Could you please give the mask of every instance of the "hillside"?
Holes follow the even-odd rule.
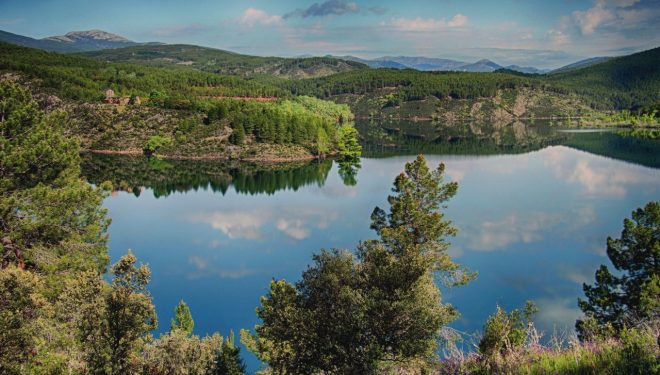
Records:
[[[162,67],[185,67],[222,74],[247,76],[264,75],[297,79],[326,76],[331,74],[359,69],[368,67],[361,63],[328,57],[315,57],[293,58],[251,56],[210,48],[191,45],[179,44],[175,45],[143,45],[111,50],[104,50],[84,53],[84,56],[104,61],[115,62],[127,62]]]
[[[133,96],[148,97],[155,92],[172,100],[164,101],[174,107],[194,107],[196,100],[206,97],[240,96],[257,97],[273,97],[290,96],[287,92],[268,84],[233,76],[227,76],[188,69],[165,69],[132,64],[120,64],[103,62],[73,54],[61,54],[17,46],[0,42],[0,71],[17,72],[29,79],[33,79],[43,89],[64,99],[91,102],[101,102],[107,89],[113,89],[118,96]]]
[[[626,56],[614,58],[598,63],[566,72],[549,75],[545,80],[550,84],[559,86],[585,97],[591,106],[601,109],[630,109],[634,110],[652,107],[657,108],[660,95],[660,47]]]
[[[570,71],[586,67],[606,61],[612,58],[610,57],[592,57],[575,62],[553,70],[549,72],[550,74],[567,72]]]

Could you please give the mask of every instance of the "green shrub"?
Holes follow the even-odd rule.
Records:
[[[170,145],[172,142],[172,138],[165,136],[155,135],[150,137],[144,147],[145,153],[149,154],[154,154],[157,150],[161,148]]]

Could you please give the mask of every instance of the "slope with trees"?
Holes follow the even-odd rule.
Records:
[[[364,64],[331,57],[307,57],[293,58],[250,56],[217,49],[191,45],[176,44],[172,45],[143,45],[111,50],[103,50],[83,53],[82,55],[103,61],[116,62],[126,62],[161,67],[176,67],[197,69],[204,71],[230,75],[249,76],[263,74],[286,78],[310,78],[329,75],[346,71],[367,68]]]

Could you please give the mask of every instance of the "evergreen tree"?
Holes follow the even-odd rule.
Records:
[[[241,375],[245,374],[245,366],[240,356],[240,348],[237,347],[234,342],[234,333],[231,332],[222,345],[222,349],[217,353],[216,364],[214,375]]]
[[[619,239],[607,238],[607,254],[617,272],[613,274],[606,265],[601,265],[595,275],[596,283],[592,285],[583,284],[586,300],[578,299],[578,305],[585,315],[584,319],[577,321],[576,327],[582,339],[588,339],[601,330],[610,327],[616,332],[627,326],[631,326],[640,321],[657,319],[660,315],[660,253],[660,202],[649,202],[646,206],[633,211],[631,219],[625,218],[623,230]]]
[[[243,126],[242,123],[238,122],[238,123],[234,125],[232,132],[229,139],[232,144],[239,145],[243,144],[245,137],[245,131]]]
[[[113,289],[106,299],[107,309],[107,330],[105,338],[110,349],[109,368],[112,375],[132,372],[138,353],[149,333],[158,326],[155,310],[146,288],[150,278],[150,269],[145,265],[135,266],[137,259],[130,251],[124,256],[112,267],[113,280],[111,285]]]
[[[0,237],[1,267],[5,268],[12,263],[22,268],[29,267],[58,272],[58,267],[66,267],[66,272],[76,269],[96,268],[103,271],[107,263],[105,231],[109,222],[101,205],[104,195],[102,191],[91,186],[80,178],[78,144],[75,139],[64,135],[66,115],[62,112],[54,112],[46,116],[39,111],[29,92],[7,81],[1,81],[0,86],[0,177]],[[51,264],[40,263],[47,258]],[[48,252],[48,256],[41,256],[44,251]],[[73,246],[76,242],[81,246]]]
[[[170,329],[172,331],[177,330],[181,330],[189,336],[193,334],[194,322],[190,310],[187,304],[182,300],[181,300],[175,309],[175,315],[171,322]]]
[[[340,156],[345,160],[355,160],[359,158],[361,154],[362,148],[359,142],[359,135],[357,131],[353,126],[348,124],[344,124],[339,128],[338,135],[338,140],[337,142]]]
[[[395,180],[394,195],[389,198],[391,206],[389,215],[377,208],[374,213],[372,226],[380,236],[380,240],[365,241],[358,246],[357,257],[344,250],[323,251],[314,257],[314,263],[295,286],[283,280],[271,282],[269,295],[263,296],[257,314],[263,322],[255,327],[256,335],[241,331],[243,343],[261,359],[269,364],[275,374],[313,374],[317,373],[374,374],[382,361],[427,361],[435,355],[439,330],[458,315],[454,308],[441,304],[440,293],[434,281],[435,272],[442,271],[450,285],[465,284],[475,276],[453,262],[446,253],[448,245],[444,238],[456,232],[440,211],[441,205],[456,193],[456,183],[443,183],[444,165],[431,172],[421,155],[415,161],[407,164],[404,172]]]

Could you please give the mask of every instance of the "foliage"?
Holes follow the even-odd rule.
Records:
[[[38,292],[42,282],[38,276],[12,266],[0,271],[0,373],[7,374],[20,374],[24,364],[32,360],[32,355],[37,352],[39,345],[40,318],[43,313],[42,309],[45,302]]]
[[[526,342],[528,329],[532,322],[533,316],[538,310],[533,302],[528,301],[524,309],[515,309],[508,313],[498,305],[495,314],[491,315],[485,323],[483,335],[479,343],[479,352],[488,357],[503,356],[513,352],[523,346]]]
[[[378,69],[357,70],[340,73],[325,77],[293,81],[282,81],[278,85],[289,90],[295,95],[308,95],[325,98],[341,94],[356,94],[360,95],[383,89],[397,88],[388,105],[393,106],[398,105],[401,101],[420,100],[431,95],[440,98],[468,99],[495,96],[497,89],[525,87],[541,87],[542,83],[539,79],[504,73],[431,72],[423,72],[409,69],[403,70],[382,68]]]
[[[65,117],[61,112],[44,117],[28,93],[4,81],[0,86],[0,168],[2,172],[0,183],[3,234],[2,243],[3,262],[0,271],[0,372],[4,374],[118,374],[137,373],[204,374],[213,373],[216,367],[216,357],[222,346],[222,337],[216,334],[201,339],[192,335],[193,319],[184,303],[178,307],[174,330],[152,342],[151,331],[157,327],[156,312],[147,289],[150,276],[149,267],[137,265],[137,259],[130,251],[111,268],[112,282],[108,284],[102,277],[107,261],[105,230],[108,223],[101,205],[104,194],[80,178],[79,153],[77,140],[63,136]]]
[[[187,304],[182,300],[181,300],[175,309],[175,315],[171,322],[170,331],[180,330],[189,336],[191,336],[193,332],[194,326],[194,321],[191,314],[190,310]]]
[[[338,140],[337,141],[339,153],[342,159],[349,161],[358,159],[360,157],[362,148],[359,142],[359,135],[357,131],[353,126],[347,125],[342,125],[339,129],[338,135],[337,136]]]
[[[545,80],[550,84],[564,90],[570,90],[587,99],[592,107],[602,109],[620,109],[641,110],[650,106],[658,100],[657,94],[660,83],[660,73],[657,62],[660,57],[660,47],[630,55],[611,59],[601,63],[563,73],[551,74]]]
[[[242,78],[215,74],[188,69],[168,69],[149,67],[133,64],[119,64],[98,61],[76,55],[53,53],[13,45],[0,42],[0,70],[19,72],[30,78],[40,79],[39,85],[56,93],[63,98],[91,102],[101,101],[104,91],[110,88],[119,96],[139,96],[143,98],[159,98],[157,104],[167,108],[184,109],[193,109],[198,107],[199,102],[209,97],[228,96],[288,96],[286,92],[273,86]]]
[[[47,273],[86,269],[90,267],[103,270],[107,263],[105,232],[109,221],[105,219],[105,210],[100,206],[104,195],[102,189],[96,189],[79,178],[79,158],[77,141],[63,134],[66,117],[64,113],[57,112],[44,116],[38,109],[28,92],[10,83],[0,81],[0,170],[0,227],[2,231],[2,268],[14,263],[20,267],[35,268]]]
[[[277,374],[348,373],[375,373],[383,361],[407,362],[428,360],[433,357],[439,328],[456,317],[456,311],[450,306],[440,304],[440,292],[434,282],[435,271],[442,271],[457,276],[459,267],[445,254],[447,247],[444,236],[454,234],[455,230],[439,211],[441,204],[455,194],[457,185],[453,183],[443,184],[444,165],[432,172],[428,169],[425,159],[420,156],[415,161],[407,164],[405,171],[395,181],[394,196],[390,197],[391,210],[388,217],[380,208],[373,217],[373,226],[382,239],[363,242],[359,245],[356,257],[345,251],[335,250],[322,252],[314,257],[314,265],[304,272],[300,281],[295,286],[283,280],[271,282],[269,294],[263,297],[256,313],[263,322],[255,327],[256,335],[241,331],[242,342]],[[463,272],[460,279],[454,277],[452,284],[465,283],[472,277]],[[419,235],[405,238],[404,231]]]
[[[223,342],[221,351],[218,352],[216,357],[215,368],[212,374],[217,375],[241,375],[245,374],[245,366],[240,356],[240,348],[235,345],[234,340],[234,334],[232,331],[227,339]]]
[[[660,202],[649,202],[646,206],[633,211],[631,219],[624,219],[624,228],[619,239],[607,238],[607,254],[617,272],[612,274],[607,266],[603,265],[596,272],[594,285],[583,284],[586,300],[579,299],[578,304],[588,319],[594,319],[598,326],[610,326],[617,332],[627,326],[632,326],[641,321],[658,319],[660,312],[658,302],[660,295]],[[582,339],[591,339],[596,332],[591,332],[588,328],[594,325],[578,319],[576,327]]]
[[[183,330],[174,330],[162,335],[157,339],[145,346],[142,355],[142,373],[147,374],[199,375],[212,374],[215,368],[216,353],[220,351],[223,343],[223,338],[217,333],[203,338],[187,335]]]
[[[609,339],[601,341],[581,343],[575,339],[571,339],[567,346],[555,346],[547,347],[534,342],[527,343],[506,356],[501,358],[497,368],[486,358],[477,354],[458,353],[438,365],[438,373],[442,375],[502,374],[521,375],[565,374],[586,375],[616,375],[620,374],[651,375],[660,374],[660,365],[657,360],[660,351],[657,344],[657,330],[649,327],[641,327],[634,329],[626,329],[622,331],[620,339]],[[556,342],[557,337],[550,340]]]
[[[157,320],[155,310],[146,288],[150,278],[150,270],[144,265],[135,267],[136,257],[130,252],[122,258],[112,268],[113,279],[112,284],[112,291],[107,298],[107,328],[106,339],[109,343],[110,351],[110,374],[121,374],[131,372],[140,349],[148,337],[149,332],[157,327]]]
[[[150,137],[144,147],[145,152],[152,154],[154,153],[162,147],[169,146],[172,142],[171,138],[158,135],[155,135]]]
[[[455,285],[464,284],[472,280],[476,275],[455,264],[446,252],[449,246],[445,239],[448,236],[454,236],[457,232],[449,220],[444,220],[444,215],[440,210],[444,203],[456,194],[458,187],[457,182],[443,183],[445,167],[442,163],[433,172],[429,169],[424,158],[420,154],[415,161],[406,164],[405,171],[397,176],[392,190],[395,194],[388,197],[388,201],[391,206],[389,215],[377,206],[372,212],[372,228],[380,235],[384,243],[393,254],[402,257],[409,256],[418,257],[435,271],[444,272],[443,278],[449,284]]]

